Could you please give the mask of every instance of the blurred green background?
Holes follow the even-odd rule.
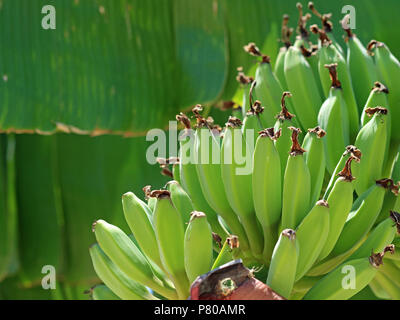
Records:
[[[152,143],[145,140],[146,131],[153,128],[165,128],[178,112],[200,102],[210,107],[220,101],[233,99],[238,90],[236,67],[241,66],[251,74],[255,59],[244,52],[242,46],[253,40],[273,61],[281,45],[278,41],[282,15],[287,12],[291,18],[290,24],[295,27],[298,15],[295,0],[0,0],[0,295],[0,299],[83,299],[88,297],[82,292],[98,282],[90,261],[88,248],[95,240],[90,228],[95,219],[101,218],[125,228],[120,197],[126,190],[142,195],[141,188],[148,183],[158,189],[167,181],[158,168],[146,163],[145,150]],[[400,55],[398,0],[329,1],[315,0],[315,6],[322,13],[332,12],[336,38],[343,39],[338,22],[345,14],[341,12],[343,5],[353,5],[356,10],[356,33],[364,43],[373,38],[387,43],[395,55]],[[57,290],[41,289],[42,269],[43,265],[54,265],[57,271]],[[56,8],[56,30],[45,30],[41,28],[42,6],[51,4]],[[228,114],[212,107],[210,112],[221,125]],[[310,23],[320,23],[314,16]]]

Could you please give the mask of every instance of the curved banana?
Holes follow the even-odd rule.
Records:
[[[345,253],[359,243],[372,227],[381,210],[386,190],[392,187],[393,183],[392,179],[382,179],[375,181],[377,182],[373,185],[354,202],[353,206],[341,233],[331,253],[334,256]]]
[[[298,244],[296,240],[296,232],[290,229],[286,229],[282,231],[273,251],[271,262],[268,273],[266,284],[282,296],[288,298],[292,291],[295,279],[298,256],[299,251]]]
[[[366,257],[347,261],[342,264],[325,276],[312,287],[303,298],[305,300],[347,300],[367,286],[374,278],[378,271],[379,266],[382,265],[385,252],[394,250],[392,246],[387,246],[382,253],[373,253],[370,257]]]
[[[254,211],[252,188],[252,153],[242,134],[240,127],[242,122],[238,119],[230,116],[224,132],[221,151],[221,176],[229,204],[239,218],[243,226],[250,244],[251,250],[256,257],[261,255],[263,250],[263,237],[257,220]]]
[[[320,195],[325,175],[325,159],[324,146],[322,138],[325,136],[326,132],[318,126],[312,129],[309,129],[303,141],[302,148],[306,150],[305,156],[305,160],[310,173],[311,183],[310,207],[314,205],[316,201],[320,198]]]
[[[146,256],[160,267],[162,267],[162,263],[159,255],[158,246],[154,229],[152,222],[152,214],[148,206],[133,193],[129,192],[122,195],[122,202],[125,219],[142,251]]]
[[[299,248],[298,262],[297,264],[295,281],[296,281],[303,277],[313,265],[319,256],[327,238],[329,230],[329,204],[324,200],[320,200],[316,204],[306,216],[299,226],[296,232]]]
[[[339,177],[336,181],[327,199],[330,207],[329,214],[330,212],[329,221],[329,229],[327,238],[319,256],[318,260],[322,260],[327,257],[334,247],[338,238],[339,238],[348,215],[352,207],[353,201],[353,192],[354,190],[352,182],[354,178],[351,173],[351,162],[356,158],[350,156],[346,162],[344,169],[338,173]]]
[[[273,127],[260,132],[256,145],[253,158],[252,193],[252,197],[257,218],[263,228],[264,242],[263,257],[269,262],[276,240],[276,236],[279,225],[281,214],[282,200],[281,188],[282,181],[280,165],[281,166],[279,154],[274,145],[274,141],[279,138],[280,132],[275,133]]]
[[[282,205],[282,214],[281,229],[296,228],[307,213],[309,206],[311,183],[310,173],[302,153],[306,151],[300,147],[298,140],[298,134],[301,132],[299,128],[289,127],[292,132],[292,145],[287,163],[283,182]]]
[[[377,77],[376,67],[372,58],[368,53],[366,49],[356,35],[352,33],[351,28],[345,28],[344,31],[348,34],[345,40],[347,44],[347,62],[350,71],[353,87],[359,110],[361,112],[364,104],[368,97],[370,88],[373,86],[374,82],[378,80]],[[342,23],[344,27],[350,17],[349,15],[348,15],[343,18]]]
[[[310,66],[320,95],[322,99],[325,99],[325,94],[322,85],[320,80],[319,82],[319,69],[318,71],[320,57],[320,53],[319,49],[317,45],[311,45],[309,49],[307,49],[302,43],[299,48],[303,55],[306,59]]]
[[[89,248],[90,254],[95,271],[98,276],[107,286],[115,294],[121,299],[130,300],[155,300],[156,298],[149,293],[145,286],[129,278],[111,261],[97,243]],[[168,297],[174,298],[173,293]]]
[[[157,190],[152,192],[153,196],[157,196],[157,201],[154,213],[153,221],[161,259],[164,267],[170,276],[174,284],[180,299],[186,299],[189,294],[189,289],[190,285],[185,271],[184,254],[184,229],[181,217],[171,200],[170,192],[166,190]]]
[[[94,286],[90,291],[91,298],[94,300],[121,300],[118,296],[111,291],[107,286],[103,284],[99,284],[99,285]]]
[[[218,234],[224,241],[227,236],[227,232],[220,224],[217,213],[210,207],[203,194],[197,173],[196,166],[194,136],[194,132],[191,128],[190,119],[182,113],[176,116],[178,121],[182,122],[184,124],[185,128],[179,136],[180,147],[179,154],[179,160],[180,158],[179,167],[182,188],[183,187],[189,195],[196,210],[207,213],[207,218],[214,232]]]
[[[201,212],[193,211],[187,228],[185,233],[184,246],[184,258],[186,274],[188,275],[189,283],[192,283],[199,276],[210,271],[211,270],[213,255],[213,241],[211,228],[206,218],[205,214]]]
[[[185,230],[190,219],[191,213],[194,209],[192,201],[188,195],[185,191],[177,181],[172,180],[167,183],[167,189],[170,193],[171,200],[174,206],[177,210],[180,215],[182,220],[182,225],[184,226]]]
[[[93,225],[93,229],[98,243],[100,247],[113,263],[125,274],[131,279],[139,283],[148,287],[164,296],[164,297],[173,299],[176,298],[176,294],[175,290],[165,287],[161,280],[156,277],[151,266],[146,258],[128,236],[119,228],[110,224],[103,220],[97,220]]]
[[[399,123],[395,121],[400,119],[400,111],[398,107],[400,100],[400,94],[398,91],[400,75],[400,63],[398,59],[391,53],[388,47],[384,43],[373,40],[368,44],[368,49],[370,51],[374,48],[375,61],[379,76],[384,84],[386,84],[390,91],[390,93],[388,96],[389,105],[392,106],[392,127],[397,128]],[[399,143],[400,141],[400,135],[399,130],[393,130],[392,139]]]
[[[319,34],[321,46],[319,55],[318,70],[320,80],[326,97],[328,97],[331,87],[332,82],[329,71],[328,73],[324,65],[336,64],[338,77],[339,77],[342,90],[342,95],[346,105],[348,114],[350,141],[353,142],[359,130],[359,113],[349,70],[344,57],[338,51],[333,43],[328,37],[324,31],[318,29],[317,25],[313,25],[310,29],[315,33]]]
[[[281,41],[284,45],[279,51],[276,59],[274,69],[274,73],[279,81],[283,89],[286,91],[288,90],[284,72],[284,63],[285,57],[287,50],[291,45],[290,38],[293,32],[293,28],[288,28],[289,17],[286,13],[282,18],[281,37]]]
[[[387,132],[387,120],[386,122],[387,109],[380,107],[367,109],[366,112],[370,115],[372,115],[372,119],[364,126],[362,128],[357,136],[355,143],[355,146],[361,150],[363,154],[363,159],[359,163],[355,162],[353,166],[353,172],[357,179],[354,183],[355,185],[355,190],[359,196],[375,183],[374,181],[381,178],[387,148],[386,146],[388,142]]]
[[[324,102],[322,105],[318,115],[318,123],[321,127],[324,130],[328,133],[326,138],[324,139],[324,143],[326,159],[326,166],[329,173],[332,174],[345,146],[349,145],[349,125],[347,107],[342,94],[341,83],[337,78],[337,74],[336,70],[337,64],[325,65],[325,67],[329,69],[329,73],[331,77],[332,83],[328,98]]]

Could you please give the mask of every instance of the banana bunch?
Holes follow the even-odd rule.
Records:
[[[132,234],[128,234],[100,219],[92,226],[98,243],[89,248],[95,270],[104,284],[92,289],[92,296],[125,299],[187,299],[191,285],[197,277],[234,259],[240,258],[246,266],[266,271],[257,276],[279,294],[289,299],[349,299],[368,292],[381,299],[400,299],[400,265],[399,261],[400,207],[399,187],[400,183],[399,134],[396,130],[400,117],[398,113],[400,102],[395,86],[400,79],[400,63],[384,43],[372,40],[367,47],[346,26],[347,16],[341,22],[346,34],[347,49],[342,48],[332,35],[331,14],[320,14],[311,1],[307,6],[321,21],[321,27],[314,25],[308,31],[307,22],[312,15],[303,13],[303,7],[298,3],[299,16],[296,39],[292,45],[290,38],[294,30],[289,27],[289,17],[284,15],[282,27],[282,46],[274,63],[252,42],[243,48],[259,61],[254,78],[246,76],[241,68],[237,77],[243,91],[242,114],[229,116],[223,129],[204,114],[202,105],[196,105],[190,114],[179,113],[176,118],[184,128],[179,135],[179,160],[164,160],[163,168],[173,179],[160,191],[145,187],[146,202],[130,192],[122,197],[124,213]],[[166,166],[174,162],[171,172]],[[315,34],[317,43],[310,41]]]

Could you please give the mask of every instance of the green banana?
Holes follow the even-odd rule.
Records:
[[[178,157],[178,162],[173,164],[172,167],[172,169],[173,179],[179,183],[179,184],[181,183],[180,174],[179,158]]]
[[[292,95],[292,99],[294,110],[303,129],[304,128],[313,128],[317,123],[317,119],[318,111],[321,105],[322,101],[313,72],[309,64],[299,48],[294,46],[289,47],[285,56],[284,67],[285,78],[288,86],[288,88]]]
[[[320,37],[321,46],[319,55],[318,70],[319,75],[325,96],[328,96],[331,89],[332,80],[329,72],[326,71],[325,65],[337,64],[337,74],[340,80],[342,95],[346,105],[348,114],[349,128],[350,141],[354,141],[355,138],[359,130],[359,113],[355,97],[350,74],[348,67],[344,58],[338,51],[330,39],[329,39],[324,31],[318,29],[317,25],[312,25],[311,29],[314,33],[318,33]]]
[[[191,128],[190,119],[182,113],[176,116],[177,120],[181,122],[185,125],[185,128],[179,136],[179,141],[180,145],[179,156],[180,160],[179,165],[181,184],[192,200],[193,206],[196,210],[203,212],[207,212],[207,219],[211,226],[213,231],[219,235],[224,240],[227,235],[227,231],[219,224],[218,216],[212,208],[208,204],[203,194],[197,173],[195,160],[194,139],[194,132]],[[149,198],[154,199],[154,206],[156,198]]]
[[[281,34],[281,41],[284,45],[285,46],[281,47],[278,53],[275,63],[274,69],[274,73],[279,81],[283,89],[286,91],[288,90],[284,72],[284,64],[285,56],[287,52],[287,49],[291,46],[290,39],[291,35],[293,32],[293,28],[289,28],[288,26],[289,16],[285,14],[283,17],[282,21]]]
[[[189,282],[192,283],[199,276],[210,271],[211,270],[213,254],[213,241],[211,228],[206,218],[205,214],[201,212],[193,211],[187,228],[185,233],[184,244],[184,258],[186,274],[188,275]]]
[[[282,199],[282,214],[281,229],[296,228],[307,213],[309,206],[311,183],[310,173],[302,153],[306,150],[302,149],[298,141],[298,134],[301,132],[299,128],[289,127],[288,129],[292,130],[292,144],[284,175]]]
[[[126,234],[119,228],[110,224],[103,220],[97,220],[93,225],[93,230],[100,247],[104,252],[119,269],[130,278],[148,287],[166,297],[172,299],[176,298],[176,294],[174,290],[165,287],[161,280],[156,277],[149,263],[146,258]]]
[[[291,97],[290,92],[285,91],[287,92],[283,92],[281,100],[281,112],[276,116],[277,120],[274,127],[275,132],[280,132],[280,138],[275,140],[275,146],[278,152],[280,157],[281,166],[281,175],[283,179],[292,142],[291,137],[291,133],[288,127],[298,127],[295,125],[294,118],[295,116],[290,112],[286,106],[286,97]]]
[[[372,40],[367,47],[370,52],[374,48],[375,48],[374,52],[376,67],[377,68],[379,77],[384,84],[389,88],[390,92],[388,96],[389,105],[392,106],[392,128],[397,128],[398,124],[395,120],[400,119],[400,111],[398,107],[400,100],[400,95],[398,91],[400,75],[400,63],[398,59],[391,53],[388,47],[384,43]],[[393,130],[392,139],[398,143],[400,142],[400,135],[399,130]]]
[[[325,98],[325,94],[321,83],[319,80],[319,72],[318,68],[319,68],[320,53],[319,49],[317,45],[311,45],[309,50],[303,44],[299,47],[301,52],[306,59],[310,66],[318,89],[319,95],[320,93],[321,98]]]
[[[270,127],[274,125],[274,115],[280,111],[279,107],[280,103],[281,95],[283,91],[282,87],[274,73],[271,66],[269,57],[261,53],[254,43],[250,43],[244,47],[245,51],[255,56],[263,58],[256,70],[255,78],[254,95],[256,100],[260,101],[261,105],[265,107],[265,111],[261,114],[263,126]]]
[[[387,218],[374,228],[362,244],[351,256],[347,258],[349,260],[367,257],[373,249],[374,250],[380,252],[387,246],[391,244],[396,234],[396,229],[400,225],[399,222],[396,222],[393,214],[388,218]]]
[[[392,300],[400,300],[400,285],[396,284],[398,283],[393,280],[397,277],[398,277],[398,273],[393,275],[394,274],[387,274],[381,271],[376,274],[376,275],[374,279],[375,280],[379,283]],[[384,265],[387,263],[383,264]]]
[[[387,109],[388,109],[388,117],[390,117],[391,109],[389,109],[389,105],[388,100],[389,92],[388,88],[381,83],[377,81],[374,84],[373,88],[371,90],[367,100],[366,101],[361,117],[361,125],[363,126],[371,120],[371,118],[366,111],[366,109],[381,106]],[[388,125],[389,129],[392,126]]]
[[[348,215],[352,207],[353,201],[353,192],[354,190],[352,182],[354,179],[351,172],[351,162],[356,158],[350,156],[346,162],[344,169],[338,173],[339,179],[338,177],[327,199],[330,207],[329,212],[330,213],[329,220],[329,229],[327,238],[319,256],[318,260],[322,260],[327,257],[334,247],[341,233],[346,221]]]
[[[380,212],[383,202],[386,190],[392,187],[393,183],[392,179],[383,179],[379,180],[361,195],[357,199],[354,204],[336,244],[331,253],[335,256],[342,254],[346,252],[359,243],[372,227],[376,219]]]
[[[374,278],[377,275],[379,266],[383,263],[383,258],[386,252],[395,250],[393,246],[387,246],[382,253],[374,253],[369,257],[367,257],[346,261],[324,277],[311,288],[304,297],[304,300],[346,300],[350,298],[367,286]],[[346,278],[349,277],[350,282],[346,283]],[[346,276],[346,273],[351,273],[347,276]]]
[[[322,105],[318,115],[318,123],[328,134],[324,142],[324,146],[326,158],[326,166],[329,173],[332,174],[345,146],[349,145],[349,127],[347,107],[342,94],[341,84],[337,77],[337,73],[336,70],[337,64],[325,65],[325,67],[329,69],[329,73],[331,77],[332,83],[328,98],[324,102]]]
[[[174,284],[180,299],[186,299],[189,294],[189,283],[185,269],[184,254],[184,229],[180,214],[174,206],[171,200],[170,192],[166,190],[157,190],[152,192],[153,195],[157,197],[157,201],[154,213],[153,221],[161,259],[164,267]]]
[[[298,244],[296,240],[296,232],[290,229],[286,229],[282,231],[273,251],[271,262],[268,273],[266,284],[282,296],[288,298],[292,291],[295,279],[298,256],[299,251]]]
[[[318,126],[312,129],[309,129],[303,141],[302,148],[306,150],[305,156],[305,160],[310,173],[311,183],[310,206],[313,206],[320,196],[325,174],[325,159],[324,146],[322,138],[325,136],[326,132]]]
[[[306,216],[300,224],[296,232],[299,248],[298,262],[297,264],[295,281],[297,281],[304,276],[313,265],[319,256],[327,238],[329,230],[329,207],[328,202],[324,200],[320,200],[316,204]]]
[[[90,289],[90,293],[93,300],[121,300],[118,296],[111,291],[107,286],[103,284],[99,284]]]
[[[230,116],[224,132],[221,151],[221,176],[229,204],[239,218],[243,226],[249,240],[251,250],[255,256],[261,256],[263,249],[263,238],[254,211],[252,191],[252,164],[251,151],[242,134],[240,127],[242,122],[238,119]]]
[[[211,270],[213,270],[225,264],[234,259],[234,256],[237,256],[237,252],[239,249],[239,242],[237,237],[233,235],[229,237],[228,237],[224,243],[220,251],[211,268]]]
[[[93,265],[96,273],[109,289],[120,298],[126,300],[154,300],[156,298],[150,294],[146,287],[129,278],[110,260],[97,243],[96,245],[91,246],[89,250]]]
[[[386,144],[388,143],[387,130],[387,120],[386,122],[387,109],[380,107],[366,109],[367,114],[373,115],[372,119],[364,126],[362,128],[357,136],[355,143],[355,146],[361,150],[363,154],[363,160],[358,163],[354,163],[353,172],[357,179],[355,182],[355,190],[359,196],[368,189],[374,182],[376,180],[381,178],[386,151],[387,149]]]
[[[347,36],[345,40],[347,44],[347,62],[350,71],[353,87],[360,113],[363,106],[369,95],[369,89],[373,86],[374,82],[378,80],[377,77],[376,67],[372,58],[368,53],[366,49],[356,35],[352,33],[351,29],[346,27],[344,29],[347,34]],[[350,17],[347,14],[342,21],[342,27],[345,25]]]
[[[252,190],[252,198],[254,203],[254,207],[257,218],[263,228],[264,242],[263,256],[267,261],[270,259],[276,239],[276,236],[279,225],[281,214],[281,189],[282,179],[280,166],[281,166],[279,154],[274,145],[274,141],[279,138],[280,132],[275,133],[273,128],[269,128],[261,131],[256,143],[253,159]]]
[[[188,195],[185,191],[177,181],[172,180],[167,183],[167,189],[170,193],[172,202],[175,207],[180,215],[182,220],[182,223],[185,229],[190,219],[190,215],[194,208],[192,201]]]
[[[152,222],[152,213],[147,205],[134,194],[131,191],[122,195],[122,202],[125,219],[127,222],[133,234],[141,249],[146,256],[160,267],[162,267],[162,265],[158,249],[158,246],[154,229]]]

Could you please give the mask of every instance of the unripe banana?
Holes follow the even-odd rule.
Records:
[[[342,254],[346,252],[359,243],[372,227],[381,209],[386,190],[392,187],[393,181],[389,179],[376,180],[378,181],[372,186],[354,202],[353,206],[341,233],[331,254],[334,256]]]
[[[328,97],[322,105],[318,115],[318,123],[328,134],[324,141],[326,160],[326,166],[329,173],[332,174],[345,146],[349,145],[349,125],[347,107],[342,94],[341,84],[337,77],[336,68],[338,64],[325,65],[329,70],[332,82]]]
[[[325,159],[324,146],[322,138],[325,136],[326,132],[319,127],[312,128],[314,129],[309,129],[303,141],[302,148],[306,150],[305,156],[305,160],[310,173],[311,183],[310,207],[314,205],[316,201],[320,198],[320,195],[325,174]]]
[[[213,270],[225,264],[234,259],[234,257],[238,256],[238,252],[240,251],[239,246],[240,245],[237,236],[231,235],[233,236],[228,237],[224,243],[219,254],[215,260],[211,268],[211,270]]]
[[[379,266],[382,265],[385,252],[394,250],[394,246],[387,246],[382,253],[373,253],[370,257],[366,257],[345,262],[320,280],[308,292],[304,297],[304,300],[347,300],[367,286],[374,278],[378,271]],[[346,283],[346,273],[350,273],[355,277],[351,283]]]
[[[131,191],[122,195],[122,202],[125,219],[127,222],[131,230],[143,253],[150,259],[160,267],[162,267],[162,265],[158,250],[158,246],[152,222],[152,214],[147,205],[134,194]]]
[[[348,67],[344,58],[338,51],[332,41],[328,37],[324,31],[320,30],[314,24],[310,29],[315,33],[319,33],[321,46],[320,50],[318,67],[319,75],[325,96],[328,97],[332,82],[329,72],[326,70],[325,65],[337,64],[337,73],[340,79],[343,98],[347,108],[349,123],[349,128],[350,140],[354,141],[359,129],[359,113],[355,97],[350,74]]]
[[[106,285],[102,284],[94,286],[90,291],[91,297],[94,300],[121,300],[118,296],[111,291]]]
[[[322,101],[311,67],[299,49],[294,46],[291,46],[286,53],[284,65],[285,78],[290,92],[291,92],[294,109],[302,128],[313,128],[317,123],[317,115]]]
[[[297,264],[295,281],[296,281],[303,277],[312,266],[319,256],[327,238],[329,230],[329,204],[324,200],[320,200],[316,204],[306,216],[299,226],[296,232],[299,248],[298,262]]]
[[[327,199],[330,208],[329,211],[329,229],[327,238],[319,256],[318,260],[322,260],[327,257],[334,247],[338,238],[339,238],[348,215],[352,207],[353,201],[353,192],[354,190],[352,182],[354,179],[351,173],[351,163],[355,158],[351,156],[346,162],[344,169],[339,173],[339,177],[336,181]]]
[[[295,124],[295,116],[290,112],[286,106],[286,97],[291,97],[291,93],[286,91],[282,94],[281,103],[281,112],[277,116],[277,120],[274,127],[275,132],[280,132],[280,138],[275,140],[275,146],[278,152],[280,157],[281,166],[281,175],[283,179],[286,167],[286,166],[292,143],[291,136],[291,131],[287,128],[292,127],[297,127]]]
[[[388,218],[387,218],[374,228],[362,244],[347,260],[357,259],[360,258],[367,257],[373,249],[374,250],[380,252],[387,246],[391,244],[396,234],[397,229],[400,225],[399,221],[396,224],[394,213],[392,215]]]
[[[344,29],[347,34],[347,36],[345,40],[347,44],[347,62],[350,72],[354,91],[359,109],[360,113],[369,95],[369,90],[378,79],[375,65],[372,58],[368,53],[366,49],[356,35],[352,33],[350,28]],[[343,26],[349,20],[349,14],[342,19]]]
[[[309,207],[309,203],[311,186],[311,180],[309,170],[305,161],[303,154],[305,151],[298,142],[298,134],[301,132],[299,128],[289,127],[292,132],[292,144],[284,176],[282,200],[282,222],[281,229],[296,228],[307,213]]]
[[[249,246],[247,237],[242,225],[230,206],[226,195],[224,186],[221,175],[221,152],[219,142],[212,131],[208,129],[206,120],[197,115],[198,123],[198,128],[196,129],[194,145],[196,160],[196,168],[202,191],[204,196],[209,204],[225,221],[231,230],[231,232],[240,238],[241,247],[244,251],[248,250]]]
[[[96,245],[91,246],[89,250],[93,265],[96,273],[101,280],[120,298],[126,300],[153,300],[155,299],[144,286],[129,278],[111,261],[97,243]],[[172,299],[175,295],[170,295]]]
[[[291,45],[290,41],[290,37],[293,31],[293,28],[289,28],[288,26],[289,16],[285,14],[283,17],[282,21],[281,34],[281,41],[284,45],[285,46],[281,47],[278,53],[275,64],[274,69],[274,73],[279,81],[283,89],[286,91],[288,90],[284,72],[284,64],[285,56],[287,52],[287,50]]]
[[[190,283],[192,283],[198,276],[208,272],[211,270],[213,254],[213,243],[211,227],[207,221],[205,213],[193,211],[187,228],[185,233],[184,246],[184,255],[185,269]]]
[[[181,299],[186,299],[189,294],[189,289],[190,285],[185,271],[184,254],[184,229],[180,215],[174,206],[171,200],[169,191],[163,190],[157,190],[152,192],[153,196],[157,196],[157,201],[154,213],[153,221],[161,259],[164,267],[170,276],[178,293],[178,297]]]
[[[391,300],[400,300],[400,286],[395,282],[394,282],[393,278],[396,279],[399,275],[398,273],[393,275],[391,274],[389,275],[384,273],[380,271],[376,275],[373,281],[377,281],[389,296]]]
[[[298,248],[298,244],[296,240],[296,234],[294,230],[286,229],[282,231],[273,251],[271,262],[268,273],[268,277],[266,283],[269,286],[276,292],[287,299],[292,291],[296,273],[296,269],[299,249]]]
[[[353,168],[353,172],[357,179],[355,182],[355,190],[359,196],[368,189],[377,179],[381,178],[386,150],[386,144],[388,143],[387,134],[387,123],[386,119],[387,109],[379,107],[367,109],[368,114],[373,115],[372,119],[364,126],[363,126],[358,135],[355,142],[355,146],[361,150],[363,154],[363,160],[358,163],[354,163]]]
[[[250,244],[251,250],[255,256],[261,256],[263,249],[263,238],[254,211],[252,188],[252,164],[251,151],[249,146],[244,139],[240,129],[241,121],[236,118],[230,117],[227,123],[222,143],[221,156],[222,154],[221,173],[223,183],[229,204],[239,218],[243,226]]]
[[[192,201],[188,195],[185,191],[177,181],[173,180],[167,183],[167,188],[170,193],[172,203],[177,210],[181,217],[182,224],[186,230],[186,228],[188,223],[190,219],[190,214],[194,209]]]
[[[280,132],[275,133],[273,127],[260,132],[256,145],[253,157],[253,170],[252,181],[253,199],[256,216],[263,229],[264,243],[263,257],[268,261],[270,259],[274,245],[276,241],[276,236],[279,225],[281,214],[281,199],[282,181],[279,154],[274,145],[274,141],[279,138]]]
[[[400,111],[398,107],[400,100],[400,94],[398,91],[400,75],[400,63],[396,57],[391,53],[389,49],[384,43],[373,40],[368,44],[368,50],[375,48],[374,55],[375,53],[375,61],[379,76],[384,84],[388,86],[390,93],[388,96],[389,104],[392,108],[392,129],[397,128],[398,124],[398,119],[400,119]],[[399,130],[393,130],[392,139],[397,142],[400,142],[400,135]]]
[[[325,98],[325,94],[321,83],[319,80],[319,72],[318,68],[319,62],[320,56],[319,58],[320,53],[317,45],[311,45],[309,49],[307,49],[304,45],[300,45],[300,49],[303,55],[306,59],[310,66],[321,98],[323,99]]]
[[[100,247],[113,263],[125,274],[131,279],[136,281],[146,286],[159,293],[167,298],[176,298],[176,294],[174,290],[165,287],[161,280],[156,277],[147,259],[126,234],[119,228],[110,224],[103,220],[97,220],[93,225],[93,229],[98,243]],[[108,286],[110,285],[103,280]]]
[[[224,240],[227,235],[227,231],[222,227],[214,210],[210,207],[203,194],[197,173],[195,159],[194,140],[194,132],[191,128],[190,122],[188,117],[182,113],[177,116],[177,120],[183,123],[185,127],[184,131],[180,134],[179,139],[180,145],[179,156],[180,160],[179,165],[181,182],[182,186],[188,193],[196,210],[203,212],[207,212],[207,218],[214,232],[216,233]],[[154,199],[154,206],[156,198],[149,198]]]

